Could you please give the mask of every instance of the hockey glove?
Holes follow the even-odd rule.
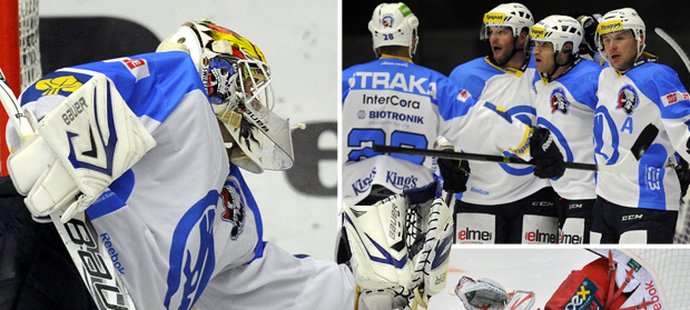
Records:
[[[690,169],[687,162],[681,156],[676,156],[678,163],[674,168],[679,179],[681,192],[681,199],[686,195],[688,187],[690,184]]]
[[[509,298],[508,294],[500,284],[490,279],[475,279],[464,275],[459,281],[455,288],[455,293],[461,300],[465,309],[472,310],[503,310]]]
[[[19,193],[27,196],[25,202],[30,212],[36,216],[44,216],[57,211],[64,211],[60,220],[66,222],[77,213],[84,211],[101,195],[109,185],[142,158],[156,143],[139,119],[129,108],[115,87],[104,75],[96,75],[65,99],[38,122],[38,133],[24,143],[18,151],[12,154],[8,160],[9,173]]]
[[[588,55],[593,58],[595,57],[596,51],[595,33],[599,23],[595,17],[591,15],[582,15],[576,18],[581,25],[584,31],[583,39],[579,47],[579,55]]]
[[[545,128],[540,128],[532,127],[532,135],[530,139],[530,150],[535,166],[534,171],[534,175],[540,178],[558,178],[564,174],[565,170],[563,157],[552,137],[549,130]]]
[[[466,186],[470,173],[470,168],[467,160],[456,160],[440,158],[437,160],[440,171],[444,181],[443,184],[443,191],[456,193],[466,191]]]

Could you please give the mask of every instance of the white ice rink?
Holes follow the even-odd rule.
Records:
[[[498,248],[455,246],[452,251],[449,272],[447,280],[446,291],[432,298],[429,305],[429,309],[437,309],[460,310],[465,309],[462,305],[459,298],[453,293],[453,289],[462,276],[469,276],[475,278],[489,278],[503,285],[508,291],[515,290],[532,291],[536,293],[536,306],[542,309],[554,291],[573,269],[580,269],[598,256],[586,250],[571,248],[566,249],[548,248],[530,248],[502,247]],[[690,292],[690,270],[689,266],[690,249],[648,249],[638,249],[632,250],[639,254],[658,270],[654,271],[661,276],[663,292],[669,299],[670,307],[665,306],[663,310],[673,310],[690,309],[690,298],[686,297]],[[654,252],[663,254],[665,258],[653,258],[648,252]]]
[[[542,308],[554,291],[573,269],[579,269],[589,262],[596,258],[595,254],[583,249],[552,249],[496,248],[455,246],[452,251],[448,277],[446,291],[432,298],[429,305],[429,309],[437,309],[460,310],[465,309],[458,298],[453,292],[454,287],[462,276],[469,276],[475,278],[489,278],[500,283],[508,290],[519,290],[534,291],[536,295],[536,305]]]

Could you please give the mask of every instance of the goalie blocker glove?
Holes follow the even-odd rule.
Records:
[[[545,128],[541,128],[533,127],[530,142],[530,150],[535,166],[534,171],[534,175],[540,178],[559,178],[564,174],[565,169],[563,157],[551,135],[549,130]]]
[[[94,76],[51,111],[38,124],[38,134],[22,144],[20,149],[11,155],[8,161],[8,168],[14,184],[20,194],[27,196],[25,202],[30,212],[36,216],[44,216],[63,209],[61,220],[64,224],[76,214],[83,211],[93,203],[109,185],[142,158],[156,143],[145,127],[124,101],[117,90],[103,74]]]

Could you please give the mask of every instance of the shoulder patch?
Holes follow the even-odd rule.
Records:
[[[43,96],[56,95],[68,96],[75,91],[92,78],[92,76],[78,73],[62,71],[58,71],[53,73],[46,75],[30,86],[23,92],[22,96],[21,105],[34,101]]]

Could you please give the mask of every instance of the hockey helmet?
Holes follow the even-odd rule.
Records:
[[[294,160],[289,122],[272,111],[274,104],[270,69],[261,50],[249,40],[230,30],[208,21],[186,23],[159,45],[157,51],[181,50],[188,52],[197,69],[208,95],[215,114],[229,132],[234,140],[232,144],[239,147],[232,148],[230,161],[249,171],[260,173],[264,170],[284,170],[291,167]]]
[[[418,42],[417,28],[420,22],[409,7],[400,1],[399,3],[383,3],[379,5],[374,9],[371,20],[368,24],[368,28],[372,35],[373,45],[373,49],[377,56],[379,56],[376,50],[380,47],[387,46],[401,46],[408,47],[410,59],[414,56]]]
[[[578,21],[572,17],[561,15],[550,15],[539,22],[530,28],[530,39],[534,42],[551,42],[555,53],[561,52],[565,43],[570,42],[573,44],[572,55],[577,55],[579,51],[579,46],[582,41],[583,35],[582,27]]]
[[[490,27],[507,27],[511,28],[514,37],[518,37],[523,29],[529,29],[534,23],[533,16],[527,7],[519,3],[509,3],[499,5],[483,15],[483,22],[480,31],[480,40],[488,40],[490,36]]]
[[[642,41],[646,30],[645,24],[635,9],[629,8],[624,8],[620,9],[614,10],[608,12],[602,17],[595,34],[595,41],[597,45],[597,49],[601,52],[603,52],[604,48],[602,40],[602,36],[607,34],[619,32],[625,30],[631,30],[635,39],[638,41],[638,57],[644,50],[645,46],[645,42]],[[641,49],[640,47],[640,43],[642,43]]]

